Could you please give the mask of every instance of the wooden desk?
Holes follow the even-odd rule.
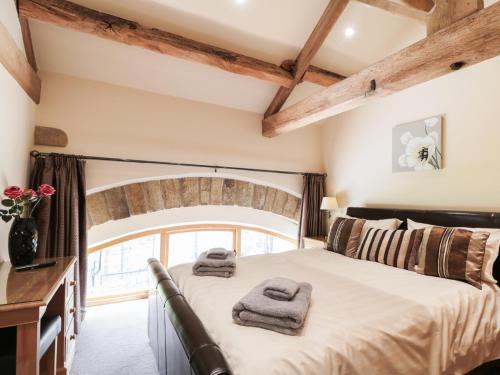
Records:
[[[16,369],[16,375],[39,375],[39,369],[38,353],[40,334],[40,319],[44,314],[61,316],[62,322],[62,328],[57,340],[57,375],[64,375],[68,373],[74,353],[76,337],[74,326],[74,319],[76,311],[74,291],[76,286],[75,275],[76,257],[65,257],[63,258],[55,258],[57,264],[51,267],[25,272],[15,272],[14,268],[7,262],[0,264],[0,328],[17,326]],[[43,262],[49,259],[41,259],[37,262]]]

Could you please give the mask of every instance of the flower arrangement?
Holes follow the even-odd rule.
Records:
[[[24,189],[17,186],[8,186],[3,193],[5,198],[1,200],[1,203],[6,209],[0,209],[0,218],[7,223],[13,218],[31,218],[35,209],[42,199],[48,198],[54,194],[56,190],[50,185],[42,183],[36,191],[28,188]]]

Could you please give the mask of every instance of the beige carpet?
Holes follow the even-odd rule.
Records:
[[[147,311],[148,307],[147,299],[135,301],[94,307],[88,309],[85,320],[82,326],[82,331],[78,338],[75,358],[70,375],[158,375],[155,361],[147,338]]]

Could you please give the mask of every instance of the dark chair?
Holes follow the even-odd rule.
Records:
[[[52,316],[50,317],[43,317],[41,321],[39,351],[39,361],[46,353],[48,358],[41,367],[41,373],[51,374],[55,374],[56,370],[57,337],[61,331],[62,324],[60,316]],[[16,327],[9,327],[0,330],[0,342],[2,342],[0,350],[0,367],[2,375],[16,375]]]

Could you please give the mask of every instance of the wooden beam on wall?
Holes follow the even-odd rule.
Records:
[[[28,62],[24,53],[18,46],[4,25],[0,21],[0,62],[10,74],[18,83],[33,101],[38,105],[40,101],[41,85],[41,80]]]
[[[427,34],[429,35],[434,33],[443,28],[448,26],[457,21],[484,8],[484,0],[436,0],[436,5],[431,17],[427,25]]]
[[[416,9],[426,12],[428,12],[432,10],[434,6],[434,1],[432,0],[402,0],[404,3]],[[464,0],[459,0],[462,1]]]
[[[326,89],[299,102],[278,113],[263,120],[263,135],[270,137],[297,129],[361,105],[376,97],[385,96],[444,75],[465,66],[470,66],[500,55],[500,3],[496,3],[465,18],[404,49]],[[376,82],[376,89],[372,90],[372,81]]]
[[[35,57],[32,41],[30,28],[28,20],[24,17],[20,16],[19,18],[25,50],[26,56],[28,61],[35,72],[39,70],[38,69]]]
[[[349,0],[330,0],[320,19],[312,32],[301,51],[296,59],[294,79],[291,85],[287,87],[281,86],[265,113],[265,117],[269,116],[279,111],[288,98],[295,87],[302,79],[309,67],[312,60],[320,48],[348,4]]]
[[[355,0],[357,1],[386,11],[398,15],[403,16],[414,19],[420,22],[427,23],[430,17],[429,13],[423,11],[407,5],[396,3],[391,0]]]
[[[19,0],[19,8],[21,16],[49,23],[87,33],[114,41],[147,49],[159,53],[198,62],[216,67],[226,71],[263,80],[286,87],[292,86],[293,78],[291,73],[277,65],[183,37],[172,33],[152,28],[147,28],[135,22],[104,13],[63,0]]]
[[[35,126],[34,139],[34,145],[40,145],[58,147],[66,147],[68,144],[68,137],[66,133],[62,130],[57,128],[40,126]]]

